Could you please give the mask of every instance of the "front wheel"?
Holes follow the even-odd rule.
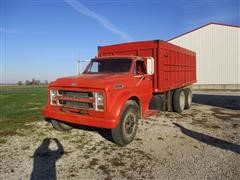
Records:
[[[117,127],[111,130],[113,140],[118,144],[121,146],[125,146],[131,142],[134,138],[136,134],[138,126],[139,113],[139,109],[137,103],[134,101],[127,101],[127,102],[124,108],[122,115],[118,124]]]

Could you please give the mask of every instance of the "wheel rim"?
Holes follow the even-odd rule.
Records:
[[[180,109],[183,110],[185,106],[185,95],[183,91],[182,90],[179,97]]]
[[[134,130],[136,126],[136,118],[134,114],[132,113],[131,113],[127,115],[125,120],[124,127],[125,132],[127,136],[131,136],[134,132]]]

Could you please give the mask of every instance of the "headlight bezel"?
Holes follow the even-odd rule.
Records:
[[[95,110],[98,111],[104,111],[104,105],[105,101],[103,92],[95,92],[95,96],[94,94],[95,98]]]
[[[50,89],[49,93],[50,101],[50,105],[57,105],[57,93],[58,93],[56,89]]]

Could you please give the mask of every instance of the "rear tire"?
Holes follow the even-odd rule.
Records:
[[[132,141],[136,135],[138,126],[139,112],[139,108],[136,102],[131,100],[129,102],[128,100],[124,108],[122,115],[116,128],[112,129],[111,130],[112,137],[115,143],[121,146],[125,146],[131,142],[133,142]]]
[[[192,101],[192,92],[190,88],[186,88],[185,90],[184,88],[185,98],[185,109],[189,109],[191,107]]]
[[[51,123],[54,128],[55,129],[59,131],[67,131],[72,129],[72,127],[66,124],[53,119],[51,119]]]
[[[173,107],[174,111],[180,113],[184,110],[185,104],[185,94],[183,90],[182,89],[178,89],[176,90],[175,91],[173,97]]]

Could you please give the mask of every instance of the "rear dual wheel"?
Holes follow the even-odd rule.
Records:
[[[185,90],[184,88],[185,98],[185,109],[189,109],[192,103],[192,93],[191,89],[187,88]]]
[[[189,109],[191,105],[192,101],[192,93],[191,89],[187,88],[183,89],[179,89],[175,90],[173,97],[173,107],[174,111],[180,113],[185,109]]]
[[[173,97],[173,107],[174,111],[180,113],[184,110],[185,104],[185,94],[183,90],[182,89],[178,89],[176,90],[175,91]]]

